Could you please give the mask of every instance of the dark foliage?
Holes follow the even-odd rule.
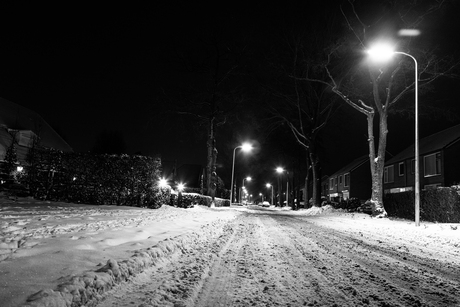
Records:
[[[357,198],[350,198],[346,200],[342,200],[339,202],[331,202],[331,205],[336,209],[344,209],[350,211],[354,211],[359,210],[357,209],[361,207],[361,203],[359,199]]]
[[[48,200],[103,205],[117,205],[136,206],[152,208],[158,208],[169,200],[169,190],[161,189],[156,184],[159,180],[161,161],[159,157],[152,157],[121,155],[102,155],[74,153],[65,153],[54,150],[34,150],[33,155],[29,161],[30,165],[26,167],[20,182],[28,187],[31,195],[35,198]]]
[[[183,208],[191,208],[197,205],[205,206],[210,207],[212,202],[212,198],[210,196],[202,195],[195,193],[181,193],[177,194],[172,194],[169,204],[176,207]],[[228,199],[215,198],[214,203],[216,207],[229,206],[230,204]]]
[[[420,219],[426,221],[448,223],[460,223],[460,197],[458,193],[458,188],[451,187],[453,188],[440,188],[421,191],[420,198]],[[407,192],[392,194],[387,194],[384,198],[385,207],[389,216],[415,220],[415,197],[414,192]]]

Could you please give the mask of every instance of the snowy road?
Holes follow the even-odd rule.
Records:
[[[101,307],[114,306],[335,306],[460,306],[460,259],[457,247],[444,249],[449,244],[458,244],[458,241],[427,243],[397,229],[393,232],[378,232],[380,220],[369,220],[367,227],[353,227],[353,223],[342,223],[339,218],[333,223],[326,218],[304,216],[254,208],[213,229],[203,229],[203,234],[197,237],[195,243],[176,253],[169,259],[140,274],[128,283],[121,284],[108,293],[97,306]]]

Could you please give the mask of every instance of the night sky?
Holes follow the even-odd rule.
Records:
[[[79,153],[92,150],[98,136],[105,131],[118,131],[126,144],[126,153],[160,154],[164,160],[205,165],[206,158],[206,141],[204,133],[193,127],[191,119],[184,117],[173,119],[167,114],[169,101],[165,100],[163,94],[175,85],[193,84],[193,77],[186,76],[177,61],[175,56],[199,52],[197,37],[204,32],[221,27],[227,30],[226,35],[234,37],[244,36],[245,46],[251,50],[248,61],[255,62],[274,41],[276,36],[271,34],[298,18],[306,18],[317,12],[318,7],[308,1],[297,4],[245,5],[238,8],[236,3],[221,4],[217,7],[173,4],[153,4],[146,6],[65,6],[9,7],[2,3],[0,10],[0,96],[37,112]],[[302,156],[302,151],[296,147],[287,131],[279,131],[261,136],[262,127],[251,127],[250,122],[264,123],[263,119],[243,118],[222,129],[218,143],[218,171],[229,186],[232,149],[245,139],[255,141],[258,149],[249,157],[240,157],[238,168],[248,167],[254,172],[271,170],[279,164],[288,164],[293,156]],[[363,115],[350,110],[343,110],[342,117],[325,133],[329,142],[325,142],[325,172],[329,173],[350,160],[367,153],[366,121]],[[459,57],[460,40],[458,18],[452,18],[459,8],[459,4],[451,4],[453,9],[443,12],[425,38],[437,46],[441,52]],[[389,152],[402,150],[413,141],[413,117],[399,117],[390,120]],[[460,82],[456,79],[439,84],[438,103],[460,116],[459,102],[455,94]],[[458,118],[448,121],[444,118],[422,118],[420,122],[421,137],[460,122]],[[328,1],[331,11],[345,1]],[[354,133],[353,137],[344,136],[344,132]]]

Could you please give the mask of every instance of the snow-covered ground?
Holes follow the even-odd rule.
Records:
[[[421,278],[424,270],[432,275],[442,267],[458,277],[440,282],[448,293],[435,294],[444,297],[437,306],[458,306],[449,292],[460,291],[460,225],[422,222],[420,227],[415,227],[413,220],[374,219],[367,215],[334,210],[329,206],[296,211],[276,208],[243,207],[217,208],[195,207],[188,210],[164,206],[156,210],[129,207],[99,206],[37,201],[27,198],[13,200],[2,198],[0,204],[0,305],[4,307],[29,306],[63,306],[67,303],[87,302],[85,306],[95,305],[102,306],[200,306],[204,305],[241,306],[251,305],[275,306],[284,301],[290,302],[291,306],[301,305],[321,306],[332,300],[356,302],[360,294],[363,305],[382,306],[363,296],[375,297],[376,293],[385,298],[378,288],[370,294],[356,286],[350,299],[344,294],[325,297],[319,294],[327,288],[337,287],[324,271],[330,267],[341,271],[350,261],[341,259],[356,252],[356,257],[378,253],[376,263],[388,261],[388,265],[399,267],[407,259],[407,270],[416,265]],[[310,294],[311,300],[296,298],[303,291],[308,292],[295,277],[284,276],[305,258],[310,260],[303,265],[303,278],[319,281],[321,290]],[[410,294],[403,291],[401,306],[423,304],[423,299],[431,300],[431,294]],[[355,263],[358,280],[367,262],[363,258]],[[307,276],[315,269],[304,266],[321,262],[320,275]],[[278,262],[279,255],[299,258],[297,262],[292,260]],[[349,271],[334,274],[345,280]],[[389,287],[405,287],[404,282],[400,281]],[[430,288],[431,292],[440,292],[437,283]],[[330,246],[323,246],[325,240],[337,241]],[[281,288],[275,294],[271,287]],[[344,242],[341,249],[332,249]],[[319,250],[327,250],[314,257]],[[253,283],[255,276],[260,280]],[[325,277],[329,282],[321,282]],[[233,285],[231,290],[225,286]]]

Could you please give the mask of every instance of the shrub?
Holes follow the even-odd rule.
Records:
[[[420,192],[420,220],[435,222],[460,223],[460,197],[454,187],[441,187],[441,188],[425,190]],[[413,191],[390,194],[385,195],[384,200],[385,208],[389,216],[404,218],[413,220],[415,217],[415,196]]]
[[[335,208],[336,209],[343,209],[351,211],[356,211],[361,205],[361,201],[357,198],[350,198],[346,200],[342,200],[339,202],[327,202],[327,204],[329,204]]]
[[[159,157],[152,157],[121,155],[98,155],[86,153],[65,153],[55,150],[41,150],[35,149],[28,161],[29,165],[25,169],[25,174],[19,181],[28,187],[33,198],[60,201],[66,201],[78,203],[137,206],[152,208],[158,208],[170,200],[170,192],[160,189],[157,185],[160,173],[161,161]]]

